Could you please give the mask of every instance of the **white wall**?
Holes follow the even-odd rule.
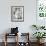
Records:
[[[36,24],[36,0],[0,0],[0,34],[1,34],[7,30],[7,29],[13,27],[17,27],[15,26],[19,27],[19,31],[22,32],[30,32],[31,36],[32,35],[32,31],[33,32],[30,27],[32,24]],[[11,22],[11,6],[24,6],[24,22]],[[8,29],[8,31],[9,31],[9,30]]]

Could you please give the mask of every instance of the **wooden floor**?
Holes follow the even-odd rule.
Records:
[[[30,42],[30,46],[37,46],[37,43],[32,42],[31,44]],[[6,46],[15,46],[15,43],[11,43],[13,42],[7,44],[9,45]],[[3,41],[2,44],[0,41],[0,46],[4,46],[4,45]],[[44,45],[40,45],[42,46],[46,46],[46,43],[42,44]],[[21,44],[21,46],[22,46],[22,45]],[[25,45],[24,44],[24,46],[25,46]]]

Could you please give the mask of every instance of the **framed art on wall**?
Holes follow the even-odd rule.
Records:
[[[11,21],[14,22],[23,22],[24,20],[24,6],[11,6]]]

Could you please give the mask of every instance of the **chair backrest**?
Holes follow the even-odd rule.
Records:
[[[11,28],[11,33],[13,34],[18,33],[18,27],[14,28]]]

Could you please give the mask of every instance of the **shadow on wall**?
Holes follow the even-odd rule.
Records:
[[[11,28],[7,28],[9,29],[5,29],[2,34],[6,33],[10,33],[11,32]]]

